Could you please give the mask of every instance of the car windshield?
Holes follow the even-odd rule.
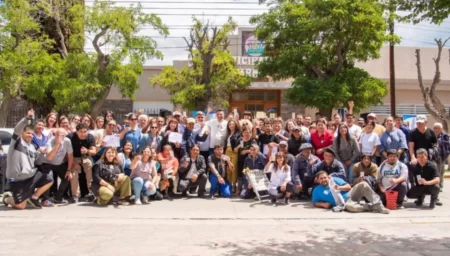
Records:
[[[10,145],[12,137],[13,136],[9,133],[4,131],[0,131],[0,138],[1,144],[5,146],[6,145]]]

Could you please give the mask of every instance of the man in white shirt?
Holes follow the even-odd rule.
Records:
[[[225,138],[227,134],[227,123],[228,123],[224,118],[224,113],[223,109],[218,109],[216,112],[216,119],[213,119],[207,122],[207,128],[209,131],[210,135],[210,155],[214,154],[214,149],[215,145],[223,145],[224,143]]]
[[[346,123],[348,127],[348,130],[349,134],[356,138],[356,140],[360,141],[359,140],[360,136],[361,136],[362,130],[360,126],[354,124],[354,122],[355,116],[352,114],[347,114],[346,117]]]

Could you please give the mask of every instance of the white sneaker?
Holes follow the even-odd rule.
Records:
[[[136,199],[135,204],[138,205],[142,205],[142,203],[140,199]]]

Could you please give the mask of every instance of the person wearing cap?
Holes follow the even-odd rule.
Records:
[[[385,208],[381,202],[380,198],[367,183],[363,182],[359,183],[352,188],[350,185],[340,178],[328,176],[325,171],[321,171],[316,174],[315,178],[319,184],[314,190],[312,194],[312,202],[315,207],[328,209],[332,208],[333,212],[339,212],[344,210],[355,213],[362,212],[371,212],[385,214],[390,214],[389,210]],[[369,202],[365,204],[360,204],[361,199],[365,199]]]
[[[195,119],[191,118],[188,118],[187,121],[186,129],[184,131],[182,138],[181,151],[181,155],[184,156],[189,154],[191,150],[191,148],[195,145],[197,141],[205,141],[208,135],[204,133],[201,137],[198,133],[200,131],[194,132],[195,123]]]
[[[373,128],[373,132],[377,134],[378,136],[382,136],[380,135],[383,134],[386,129],[385,127],[379,124],[377,124],[377,117],[375,113],[370,113],[367,117],[368,121],[373,121],[375,123],[375,127]],[[361,130],[364,134],[365,130],[365,128]]]
[[[428,151],[428,160],[436,162],[438,155],[438,151],[437,138],[433,130],[434,129],[427,128],[427,117],[424,115],[416,115],[416,124],[417,128],[412,131],[409,138],[408,143],[411,160],[411,165],[417,165],[417,160],[415,154],[418,149],[422,148]]]
[[[385,193],[390,190],[398,192],[397,203],[397,209],[403,209],[403,202],[408,189],[407,185],[408,175],[408,167],[403,163],[399,161],[397,151],[394,149],[387,151],[387,160],[380,166],[378,175],[377,179],[378,189],[378,193],[382,200],[384,205],[386,205],[386,197]]]
[[[373,190],[376,190],[377,186],[376,185],[376,181],[378,177],[378,166],[374,163],[372,162],[373,156],[370,154],[365,154],[363,153],[361,157],[361,161],[355,164],[353,167],[351,181],[352,179],[352,186],[354,186],[359,183],[362,182],[366,182],[370,185]]]
[[[288,152],[293,155],[296,156],[300,153],[299,148],[300,150],[301,145],[305,143],[310,143],[310,138],[307,136],[303,134],[301,127],[297,126],[296,125],[293,129],[293,132],[290,138],[287,142],[288,146]]]
[[[294,164],[292,168],[292,180],[295,187],[297,193],[300,193],[302,191],[307,191],[308,188],[312,186],[314,177],[313,178],[312,170],[313,166],[320,162],[320,159],[316,156],[312,154],[313,146],[309,143],[305,143],[300,146],[299,151],[300,152],[295,159]]]
[[[441,193],[444,183],[445,163],[448,158],[450,154],[450,139],[449,135],[444,132],[442,123],[435,123],[433,129],[435,133],[438,140],[439,150],[439,158],[437,162],[439,173],[440,171],[440,183]]]
[[[180,112],[178,111],[174,111],[172,116],[174,116],[172,117],[178,121],[178,131],[182,134],[183,134],[186,127],[185,126],[183,123],[182,116]]]
[[[325,148],[324,151],[324,160],[314,165],[312,171],[313,169],[313,175],[314,175],[318,172],[323,170],[324,171],[329,175],[333,177],[338,177],[344,180],[346,180],[346,172],[344,167],[342,163],[336,159],[336,154],[333,149],[329,148]]]
[[[428,153],[426,149],[418,149],[416,153],[417,159],[417,164],[412,167],[410,180],[412,185],[411,189],[407,193],[408,198],[418,198],[415,202],[416,206],[422,206],[424,199],[426,195],[431,195],[430,201],[429,208],[433,209],[437,205],[437,201],[440,190],[439,184],[440,182],[440,174],[437,168],[436,164],[428,160]]]
[[[267,157],[260,152],[260,147],[256,144],[252,144],[250,147],[250,152],[246,159],[245,158],[243,169],[249,168],[247,169],[251,170],[264,170],[265,166],[267,163]],[[252,188],[247,179],[245,179],[242,184],[240,198],[245,199],[253,198],[255,195]]]
[[[295,157],[291,154],[288,151],[288,143],[285,141],[281,141],[279,144],[278,152],[281,152],[285,154],[286,159],[287,163],[291,168],[291,171],[295,160]]]
[[[380,143],[379,151],[383,161],[387,158],[387,150],[396,150],[400,161],[406,164],[409,164],[409,160],[407,152],[408,148],[407,141],[405,136],[403,132],[395,127],[393,117],[390,116],[385,119],[386,130],[380,137]]]

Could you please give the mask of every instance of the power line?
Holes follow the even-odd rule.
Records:
[[[396,25],[396,27],[398,27],[410,29],[421,30],[425,31],[440,32],[450,32],[450,30],[448,31],[438,30],[428,29],[416,27],[411,27],[399,25]]]

